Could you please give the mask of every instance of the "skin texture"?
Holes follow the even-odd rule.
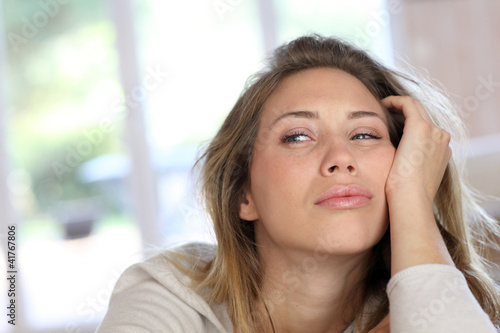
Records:
[[[283,248],[287,251],[308,252],[313,253],[319,241],[325,246],[320,250],[332,254],[357,254],[369,249],[380,240],[387,227],[387,214],[385,194],[385,182],[394,157],[395,150],[390,141],[382,107],[360,81],[342,71],[331,69],[321,69],[301,72],[284,81],[265,103],[259,136],[266,139],[257,141],[251,171],[251,187],[247,197],[249,204],[242,213],[247,213],[250,220],[257,220],[257,236],[262,241],[258,244]],[[325,191],[338,184],[355,184],[363,186],[373,194],[370,204],[358,209],[336,211],[313,204]],[[362,117],[348,120],[348,113],[355,111],[373,111],[380,117]],[[308,111],[317,113],[317,118],[307,118],[300,116],[279,117],[293,111]],[[285,135],[296,135],[287,139],[297,142],[281,142]],[[374,140],[367,133],[382,137]]]
[[[250,173],[250,185],[240,207],[240,218],[254,222],[259,254],[264,268],[263,295],[269,295],[263,300],[268,308],[277,332],[342,332],[353,318],[353,312],[345,303],[360,275],[360,268],[366,266],[370,250],[384,235],[391,215],[391,241],[393,274],[409,266],[424,263],[451,263],[432,216],[432,203],[450,155],[446,133],[439,132],[418,102],[406,97],[389,97],[379,102],[361,82],[351,75],[337,69],[320,68],[307,70],[291,75],[280,84],[264,105]],[[317,204],[326,191],[337,185],[356,185],[371,193],[360,206],[343,208]],[[404,135],[398,151],[391,145],[382,105],[396,112],[403,112],[406,118]],[[422,159],[434,162],[407,166],[416,149],[426,149]],[[371,332],[389,332],[388,317]],[[420,144],[428,139],[433,143],[424,147]]]

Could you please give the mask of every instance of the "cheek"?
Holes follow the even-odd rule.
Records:
[[[381,152],[378,158],[379,160],[377,161],[384,175],[384,181],[386,181],[389,173],[390,172],[395,155],[395,149],[394,147],[390,147]]]
[[[364,173],[369,173],[371,178],[376,179],[377,182],[381,183],[385,183],[390,172],[395,155],[395,148],[392,146],[387,146],[380,149],[372,150],[370,153],[363,156],[363,160],[364,162],[362,166]]]
[[[270,191],[273,186],[277,186],[276,190],[279,190],[280,185],[287,185],[287,180],[291,172],[289,162],[285,159],[281,159],[277,156],[273,157],[268,151],[260,151],[254,155],[254,158],[251,167],[251,173],[252,193],[256,196],[268,195],[274,191]]]
[[[301,191],[297,191],[297,188],[304,188],[300,185],[307,182],[307,174],[306,170],[310,170],[311,166],[303,164],[311,161],[304,161],[303,159],[286,156],[277,151],[267,150],[262,150],[255,153],[251,168],[251,187],[252,195],[256,203],[259,210],[265,209],[265,207],[272,207],[276,209],[282,206],[288,206],[300,199]]]

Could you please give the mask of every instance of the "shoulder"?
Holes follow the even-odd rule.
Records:
[[[184,272],[197,265],[207,263],[215,257],[215,246],[195,243],[168,250],[157,250],[153,256],[143,262],[132,265],[119,278],[112,295],[107,313],[98,331],[103,332],[137,332],[142,330],[152,332],[172,331],[179,332],[211,332],[210,327],[215,332],[225,332],[228,325],[227,311],[223,305],[210,304],[192,288],[192,281]]]
[[[215,245],[199,243],[190,243],[175,248],[150,250],[148,258],[142,262],[137,263],[127,268],[121,276],[116,285],[114,290],[114,294],[118,294],[127,289],[134,287],[143,282],[152,282],[155,288],[166,288],[173,291],[191,291],[192,281],[185,273],[191,270],[208,263],[214,258],[216,249]]]

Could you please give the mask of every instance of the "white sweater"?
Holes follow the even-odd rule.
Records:
[[[172,265],[161,255],[157,255],[146,261],[133,265],[124,272],[118,281],[112,294],[107,314],[97,331],[98,333],[155,332],[193,333],[204,332],[233,332],[233,327],[225,304],[209,304],[203,298],[188,287],[190,280]],[[411,267],[400,272],[391,278],[387,288],[390,304],[390,333],[448,333],[496,333],[497,331],[477,302],[469,289],[462,273],[451,266],[435,264],[428,264]],[[214,254],[214,248],[209,248],[203,260],[209,260]],[[343,333],[356,332],[354,322]]]

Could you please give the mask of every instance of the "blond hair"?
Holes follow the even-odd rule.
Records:
[[[285,78],[297,72],[312,68],[334,68],[347,72],[361,81],[379,101],[389,95],[408,95],[421,101],[437,125],[452,134],[452,142],[463,142],[465,133],[462,123],[448,100],[432,85],[414,77],[388,68],[369,56],[366,52],[340,40],[313,35],[299,38],[277,49],[267,68],[252,77],[218,132],[196,164],[201,167],[202,192],[207,211],[213,222],[218,245],[214,259],[207,264],[191,272],[199,288],[208,291],[203,295],[211,302],[226,302],[236,332],[255,332],[259,324],[253,310],[261,296],[262,266],[258,256],[254,236],[253,222],[239,219],[239,209],[243,194],[249,183],[249,172],[263,105],[274,90]],[[449,251],[458,269],[462,271],[472,292],[481,306],[493,322],[498,323],[500,316],[500,299],[497,287],[485,268],[484,249],[498,233],[497,222],[478,205],[473,193],[464,180],[464,156],[459,156],[454,147],[454,156],[449,163],[435,199],[435,217]],[[356,322],[360,331],[365,332],[374,327],[388,312],[388,301],[385,288],[390,277],[390,244],[388,234],[372,250],[372,264],[366,268],[361,287],[361,297],[357,297],[354,305]],[[396,148],[402,133],[404,119],[392,117],[390,121],[391,140]],[[376,308],[366,316],[363,310],[369,299],[376,299]]]

